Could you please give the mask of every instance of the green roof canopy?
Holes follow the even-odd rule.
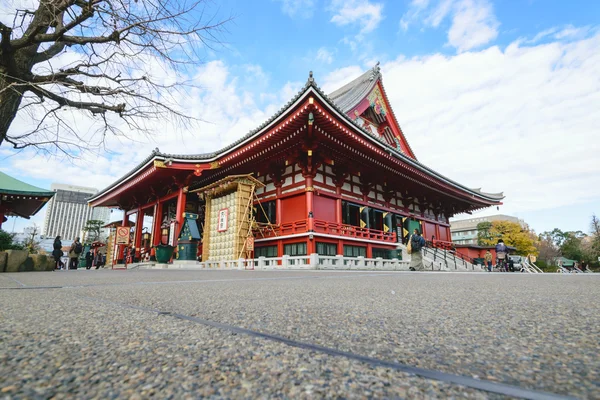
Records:
[[[8,216],[12,215],[27,218],[35,214],[54,196],[55,192],[48,190],[39,188],[16,179],[0,171],[0,214]],[[3,223],[0,219],[0,225]]]

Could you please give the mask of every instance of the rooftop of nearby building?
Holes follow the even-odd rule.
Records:
[[[500,214],[496,214],[498,215],[476,217],[472,218],[453,221],[452,219],[450,222],[452,231],[463,230],[476,229],[478,224],[482,222],[503,221],[507,221],[521,223],[523,226],[524,222],[516,217],[508,215]]]
[[[51,183],[51,190],[55,191],[57,190],[61,190],[78,192],[82,192],[92,194],[96,194],[98,191],[98,189],[89,187],[86,187],[68,184],[55,183]]]

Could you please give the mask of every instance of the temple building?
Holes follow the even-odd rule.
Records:
[[[420,163],[410,146],[398,122],[387,97],[378,65],[327,96],[317,85],[311,74],[301,91],[266,122],[225,148],[208,154],[164,154],[157,149],[126,175],[90,199],[90,206],[119,208],[125,211],[124,219],[129,218],[137,222],[132,236],[136,249],[140,252],[143,219],[152,220],[151,245],[175,241],[188,213],[196,215],[201,238],[198,251],[203,260],[217,260],[225,255],[219,238],[229,229],[237,229],[231,240],[243,230],[233,223],[241,223],[249,209],[252,216],[248,236],[253,238],[253,257],[275,257],[314,254],[393,258],[398,242],[406,241],[409,232],[418,227],[433,246],[445,246],[451,242],[449,219],[453,215],[501,204],[502,194],[491,194],[465,187]],[[247,188],[242,197],[235,195],[241,187]]]

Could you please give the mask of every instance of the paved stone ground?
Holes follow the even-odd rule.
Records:
[[[541,391],[584,398],[600,398],[600,313],[600,276],[544,274],[395,273],[299,271],[124,271],[86,270],[43,273],[0,274],[0,398],[195,398],[202,396],[217,398],[314,398],[319,397],[496,398],[501,396],[463,386],[430,379],[310,349],[305,349],[176,318],[176,314],[214,321],[388,361]]]

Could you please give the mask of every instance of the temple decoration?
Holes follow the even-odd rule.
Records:
[[[196,260],[196,258],[198,243],[201,238],[197,223],[198,218],[198,214],[190,213],[184,213],[183,218],[183,224],[179,234],[177,258],[179,260]]]
[[[368,97],[370,104],[376,114],[381,115],[385,117],[387,113],[387,111],[383,97],[381,91],[377,85],[373,90]]]

